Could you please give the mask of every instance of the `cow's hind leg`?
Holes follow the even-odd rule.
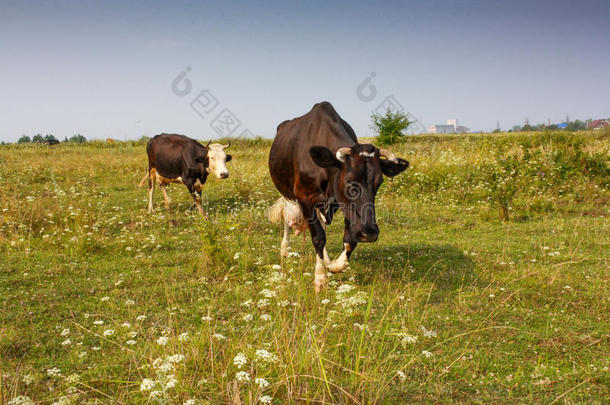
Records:
[[[283,221],[284,228],[283,237],[281,243],[280,254],[281,252],[281,257],[287,257],[289,252],[290,246],[290,238],[289,240],[290,232],[290,226],[287,221]]]
[[[164,201],[165,208],[168,209],[171,201],[169,197],[167,192],[167,188],[168,184],[166,183],[162,183],[160,186],[162,193],[163,193]]]
[[[153,199],[154,189],[156,181],[156,170],[152,167],[149,171],[149,197],[148,212],[151,213],[153,212]]]

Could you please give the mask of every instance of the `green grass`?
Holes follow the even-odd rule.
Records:
[[[384,183],[376,201],[381,234],[377,243],[358,245],[347,272],[331,276],[330,286],[317,297],[313,290],[314,253],[309,238],[293,237],[292,250],[298,254],[281,262],[279,255],[280,229],[267,223],[265,211],[278,196],[269,179],[266,161],[270,142],[234,142],[229,180],[209,179],[203,193],[209,220],[202,220],[191,208],[191,199],[183,186],[171,186],[172,207],[164,209],[160,192],[155,193],[156,213],[146,214],[147,191],[136,187],[146,168],[145,145],[127,143],[44,146],[25,145],[0,147],[0,404],[22,395],[40,403],[185,403],[256,403],[266,394],[276,403],[607,403],[610,398],[609,253],[610,249],[609,134],[575,133],[412,137],[391,149],[412,162],[407,172]],[[328,233],[331,257],[341,252],[342,222],[339,214]],[[235,382],[238,371],[247,371],[251,382]],[[240,369],[233,361],[239,352],[248,360]],[[151,379],[152,390],[141,390],[144,379]],[[265,378],[269,387],[260,388],[254,378]]]

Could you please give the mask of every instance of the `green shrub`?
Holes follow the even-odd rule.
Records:
[[[381,115],[374,113],[371,116],[372,123],[371,127],[377,135],[377,143],[381,145],[387,145],[396,143],[402,141],[406,135],[404,132],[411,123],[405,114],[400,111],[394,112],[388,109],[385,114]]]

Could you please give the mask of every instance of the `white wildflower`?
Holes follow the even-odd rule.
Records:
[[[255,353],[255,358],[259,361],[267,363],[274,363],[278,361],[278,357],[274,354],[264,349],[257,349]]]
[[[108,296],[104,296],[106,297],[102,297],[100,300],[101,302],[105,302],[110,300],[110,297]]]
[[[239,382],[249,382],[250,380],[250,376],[248,372],[244,371],[238,371],[235,376],[235,380]]]
[[[107,329],[109,330],[105,330],[103,333],[104,336],[110,336],[114,335],[115,331],[112,329]]]
[[[148,379],[143,379],[143,380],[140,386],[140,391],[143,392],[152,390],[155,386],[156,384],[154,380]]]
[[[168,343],[169,339],[168,337],[164,336],[160,336],[156,341],[157,344],[161,346],[165,346]]]
[[[182,362],[185,360],[185,356],[182,354],[175,354],[167,357],[167,361],[171,363],[177,363]]]
[[[328,299],[324,299],[319,302],[323,305],[328,305],[326,304],[330,303],[330,300]]]
[[[22,380],[23,383],[27,386],[33,383],[35,380],[34,376],[32,374],[28,373],[28,374],[23,375]]]
[[[421,327],[420,327],[423,333],[424,337],[431,338],[437,337],[437,333],[435,331],[426,329],[422,324]]]
[[[19,396],[14,398],[8,402],[8,405],[34,405],[35,403],[29,397],[25,396]]]
[[[136,345],[137,342],[135,340],[131,339],[129,341],[128,339],[125,343],[128,345]]]
[[[48,371],[46,372],[49,377],[57,377],[61,376],[61,371],[59,368],[55,367],[46,370]]]
[[[177,380],[174,378],[169,378],[165,384],[165,389],[171,389],[175,387],[177,383]]]
[[[97,320],[92,323],[95,325],[103,325],[104,323],[104,321],[102,320]]]
[[[59,334],[63,337],[64,337],[70,334],[70,330],[68,329],[63,329],[61,333]]]
[[[66,346],[71,344],[71,342],[72,344],[71,339],[67,338],[69,339],[64,340],[61,344],[62,346]]]
[[[256,378],[255,380],[255,384],[261,389],[263,390],[267,388],[270,384],[266,379],[262,378]]]
[[[127,299],[125,302],[126,307],[127,306],[131,306],[135,304],[135,301],[131,299]]]
[[[271,315],[267,314],[262,314],[260,317],[261,320],[266,321],[271,321],[272,318]]]
[[[276,296],[277,294],[277,292],[273,290],[265,289],[264,289],[260,291],[260,294],[264,296],[266,298],[271,298]]]
[[[135,319],[138,321],[143,321],[148,317],[145,315],[140,315]]]
[[[274,270],[281,270],[281,265],[277,264],[273,264],[271,268]]]
[[[189,340],[189,336],[188,333],[184,332],[186,333],[181,333],[178,338],[180,342],[181,341],[184,342]]]
[[[407,346],[405,345],[416,343],[419,337],[407,334],[402,338],[401,343],[402,346]]]
[[[248,322],[252,320],[253,319],[253,315],[249,313],[245,314],[242,318],[242,320]]]
[[[421,354],[427,358],[431,357],[433,354],[430,352],[426,350],[424,350],[420,353],[423,353]]]
[[[212,336],[215,338],[219,340],[223,340],[227,338],[223,335],[219,333],[214,333]]]
[[[406,377],[406,375],[400,370],[398,370],[396,374],[396,375],[402,383],[402,381],[405,381]]]
[[[245,365],[247,364],[247,360],[246,356],[242,353],[240,352],[235,356],[233,360],[233,364],[239,368],[237,369],[240,369]]]
[[[338,295],[347,293],[353,290],[355,287],[348,284],[343,284],[337,288],[336,293]]]
[[[271,396],[267,395],[259,397],[259,402],[262,404],[271,404],[273,399]]]

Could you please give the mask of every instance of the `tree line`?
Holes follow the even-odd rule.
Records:
[[[17,143],[21,144],[24,143],[49,143],[54,144],[59,142],[55,136],[51,134],[48,134],[44,136],[41,134],[37,134],[30,138],[30,136],[24,134],[23,136],[18,139]],[[87,142],[86,137],[80,134],[75,134],[69,138],[66,136],[62,142],[78,143],[82,143]]]

